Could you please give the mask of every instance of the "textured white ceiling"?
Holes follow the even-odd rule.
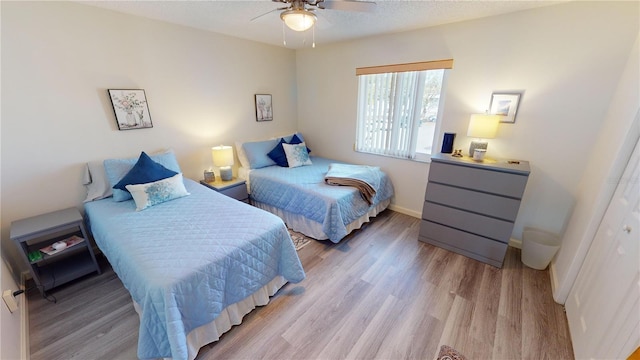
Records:
[[[317,11],[318,19],[315,31],[315,40],[318,47],[325,44],[387,33],[399,32],[443,24],[507,13],[560,3],[567,0],[553,1],[548,0],[510,1],[487,1],[377,0],[374,12],[358,12],[326,9]],[[77,1],[85,4],[168,22],[274,45],[283,46],[283,28],[278,10],[252,20],[258,16],[284,6],[285,4],[264,0],[193,1],[183,0],[171,1]],[[310,46],[312,38],[312,31],[297,33],[286,28],[287,47],[296,49]]]

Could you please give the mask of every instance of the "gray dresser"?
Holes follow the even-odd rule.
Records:
[[[478,162],[469,157],[456,158],[446,153],[432,156],[419,236],[419,240],[501,268],[530,171],[528,161],[514,161],[486,159],[482,162]]]

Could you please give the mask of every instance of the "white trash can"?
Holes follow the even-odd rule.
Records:
[[[522,242],[522,254],[521,259],[524,264],[529,267],[538,270],[545,270],[560,247],[560,238],[555,234],[545,231],[533,228],[525,227],[523,231]]]

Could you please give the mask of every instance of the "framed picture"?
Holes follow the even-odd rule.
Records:
[[[272,121],[273,119],[272,98],[272,94],[255,94],[256,121]]]
[[[503,116],[500,122],[505,123],[515,123],[515,119],[517,114],[521,93],[493,93],[492,96],[490,106],[490,114],[495,114]]]
[[[147,128],[153,127],[147,102],[144,90],[118,89],[109,89],[108,91],[112,104],[119,130],[125,130]]]

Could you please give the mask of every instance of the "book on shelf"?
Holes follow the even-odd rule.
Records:
[[[48,255],[53,255],[63,251],[75,245],[82,243],[85,239],[75,235],[63,240],[60,241],[66,243],[66,247],[65,247],[61,249],[54,249],[53,244],[50,245],[40,249],[41,252]]]

